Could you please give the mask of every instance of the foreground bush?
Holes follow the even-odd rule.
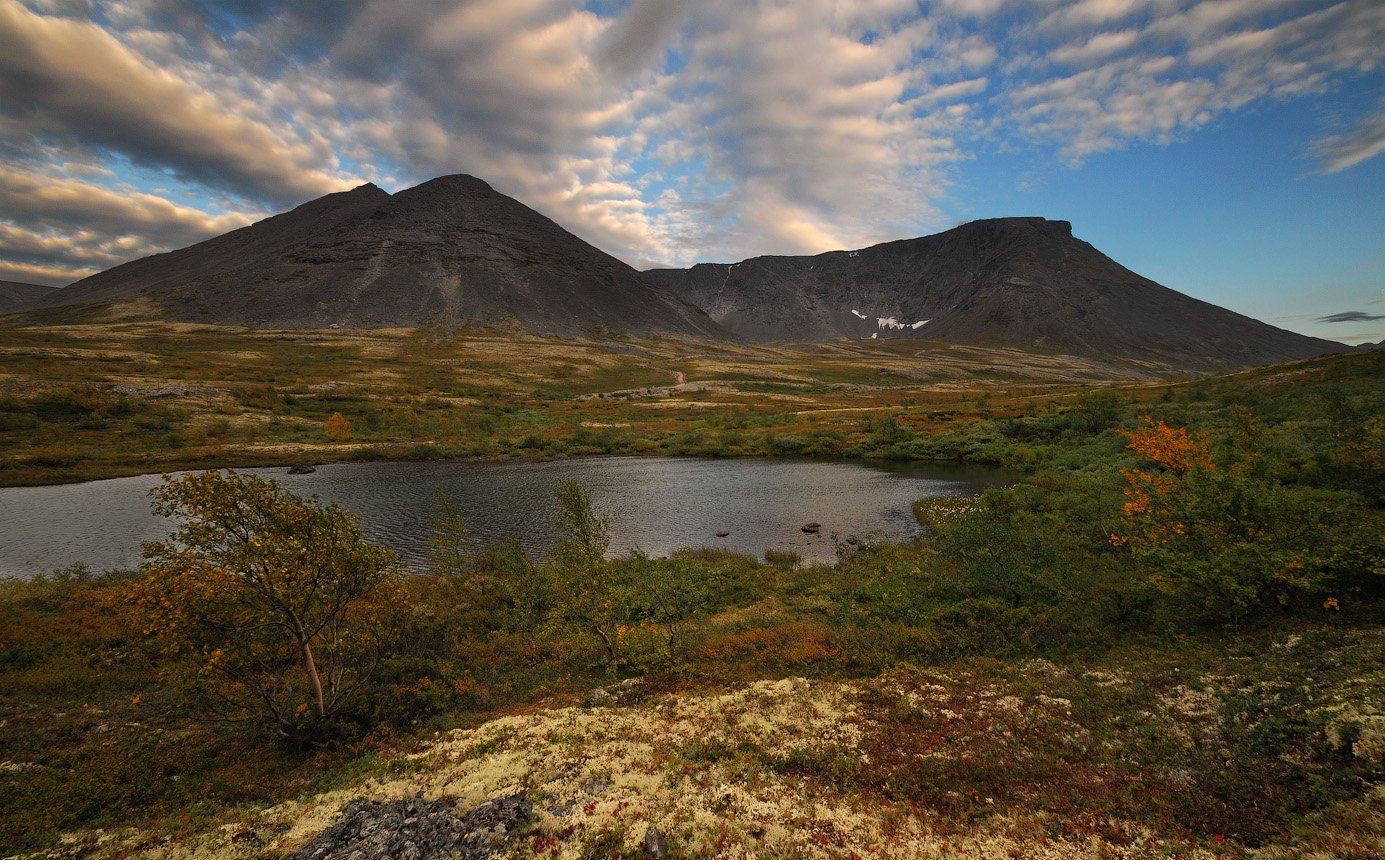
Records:
[[[1346,600],[1359,601],[1378,596],[1385,573],[1385,551],[1378,516],[1354,493],[1285,484],[1257,469],[1258,449],[1231,446],[1220,464],[1214,461],[1212,444],[1204,437],[1146,418],[1139,428],[1129,432],[1130,446],[1146,463],[1124,471],[1126,482],[1122,521],[1110,539],[1152,570],[1151,582],[1165,592],[1199,607],[1210,618],[1235,618],[1268,610],[1318,603],[1337,608]]]
[[[188,683],[197,690],[203,715],[232,721],[253,720],[266,722],[282,738],[298,742],[319,740],[332,732],[334,719],[344,702],[368,683],[382,652],[382,631],[391,617],[399,567],[395,553],[364,541],[355,517],[338,508],[295,497],[272,482],[231,472],[209,472],[168,479],[152,493],[156,512],[180,521],[169,540],[146,544],[143,575],[135,590],[149,633],[168,659],[166,670],[170,679]]]

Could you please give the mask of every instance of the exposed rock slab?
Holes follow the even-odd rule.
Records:
[[[459,811],[456,800],[445,798],[431,801],[415,798],[388,801],[358,800],[348,804],[338,821],[293,856],[294,860],[457,860],[485,860],[500,850],[533,815],[532,804],[520,794],[486,802],[466,812]]]

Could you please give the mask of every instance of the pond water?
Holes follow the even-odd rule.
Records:
[[[476,538],[487,543],[515,536],[528,550],[541,551],[551,545],[556,489],[569,479],[580,483],[609,520],[614,553],[636,548],[657,556],[685,547],[719,547],[760,556],[766,549],[790,550],[813,562],[835,558],[833,538],[911,537],[920,531],[910,505],[919,497],[971,495],[1012,481],[1008,473],[979,467],[930,464],[878,464],[751,459],[599,457],[539,462],[481,462],[477,461],[349,463],[318,466],[316,473],[290,476],[283,467],[242,471],[274,478],[289,490],[338,503],[358,513],[369,538],[399,550],[415,566],[426,558],[430,518],[436,511],[435,490],[446,492]],[[0,489],[0,577],[28,577],[82,562],[95,572],[137,565],[141,542],[166,536],[171,524],[151,513],[147,493],[161,480],[156,474],[67,485]],[[800,527],[812,521],[823,525],[819,535],[804,534]]]

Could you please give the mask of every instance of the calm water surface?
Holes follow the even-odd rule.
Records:
[[[288,475],[283,468],[242,470],[274,478],[291,491],[336,502],[358,513],[369,538],[397,549],[415,566],[426,556],[430,516],[436,512],[435,489],[446,492],[476,538],[486,542],[515,536],[531,551],[549,547],[556,506],[553,493],[565,480],[579,481],[610,520],[613,552],[638,548],[657,556],[684,547],[719,547],[759,555],[769,548],[791,550],[812,561],[834,558],[831,535],[909,537],[919,532],[910,505],[920,497],[973,495],[1011,480],[1004,472],[969,466],[838,463],[782,460],[604,457],[542,462],[349,463],[320,466],[312,475]],[[0,577],[28,577],[80,562],[95,570],[129,567],[138,563],[141,542],[167,535],[171,523],[150,513],[147,492],[160,482],[157,474],[50,487],[0,488]],[[821,536],[805,535],[799,528],[812,520],[823,524]]]

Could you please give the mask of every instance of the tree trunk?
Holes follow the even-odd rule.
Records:
[[[313,693],[317,716],[321,718],[325,717],[325,704],[323,688],[310,645],[307,640],[299,638],[306,671]]]
[[[608,669],[614,669],[618,663],[618,655],[616,645],[614,641],[606,632],[599,623],[593,623],[592,628],[603,644],[607,653],[608,663]]]

